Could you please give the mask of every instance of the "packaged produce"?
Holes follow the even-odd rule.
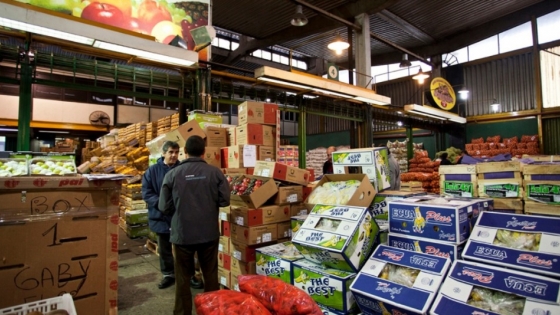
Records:
[[[0,158],[0,177],[4,177],[23,176],[28,175],[28,165],[27,158],[23,157],[14,157],[12,158]]]
[[[478,210],[478,201],[466,200],[449,199],[427,196],[415,197],[389,202],[389,232],[432,239],[460,244],[466,241],[470,234],[473,224],[469,217],[472,213],[475,206]]]
[[[48,156],[46,157],[42,157],[32,158],[29,162],[29,170],[31,175],[67,175],[76,174],[76,168],[75,161],[73,156]]]
[[[196,311],[198,315],[247,315],[245,314],[264,315],[271,314],[256,298],[249,294],[230,290],[221,290],[205,293],[197,294],[194,299]]]
[[[371,182],[372,181],[376,190],[381,191],[390,187],[391,178],[390,177],[389,166],[388,149],[384,147],[379,147],[375,148],[367,148],[335,151],[332,156],[333,166],[333,172],[336,174],[344,174],[348,173],[348,167],[361,168],[361,173],[366,174]]]
[[[415,192],[397,191],[393,191],[387,190],[376,194],[372,204],[372,213],[379,224],[381,224],[380,220],[381,221],[387,222],[389,209],[388,202],[393,200],[397,200],[415,196],[421,196],[427,194],[424,192]]]
[[[344,205],[363,207],[369,207],[375,196],[375,190],[365,174],[329,174],[324,176],[317,184],[305,202],[308,206],[309,211],[315,204]]]
[[[297,233],[293,236],[292,241],[301,253],[308,259],[316,263],[322,264],[327,267],[348,271],[357,272],[365,262],[375,246],[379,228],[369,211],[364,207],[334,206],[317,204],[312,210]]]
[[[350,312],[356,308],[355,300],[351,293],[349,288],[356,276],[356,273],[329,268],[323,266],[304,259],[293,262],[293,285],[298,288],[306,292],[314,301],[331,309],[342,312]]]
[[[364,314],[426,314],[451,264],[449,259],[401,249],[380,245],[373,253],[359,273],[350,288],[360,308]]]
[[[428,239],[390,233],[387,238],[387,245],[393,247],[414,251],[450,259],[453,261],[461,258],[461,254],[465,244],[457,244],[432,240],[433,239]]]
[[[289,284],[285,283],[281,280],[260,275],[240,275],[238,279],[240,291],[253,295],[259,301],[270,311],[277,315],[323,315],[318,306],[307,293]]]
[[[255,176],[243,175],[231,180],[231,204],[234,206],[246,206],[254,209],[258,208],[264,204],[273,196],[277,193],[278,189],[274,181],[268,178]]]
[[[520,270],[524,270],[554,277],[560,277],[560,234],[558,227],[560,223],[560,218],[530,215],[512,214],[493,212],[483,212],[474,228],[471,236],[467,242],[463,254],[464,259],[473,260]]]
[[[292,284],[293,276],[293,262],[303,258],[303,256],[291,242],[283,242],[285,243],[276,244],[256,249],[256,274],[277,278],[287,283]]]
[[[456,260],[453,264],[448,275],[443,283],[429,314],[439,315],[456,314],[490,314],[513,315],[545,315],[560,314],[560,282],[557,280],[524,272],[460,260]]]

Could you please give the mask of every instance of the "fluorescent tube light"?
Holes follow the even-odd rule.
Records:
[[[159,62],[181,66],[192,66],[195,62],[185,59],[168,56],[147,51],[147,50],[138,49],[124,46],[101,41],[95,40],[93,47],[116,52],[122,53],[138,57],[139,58]]]
[[[460,116],[446,111],[440,110],[429,106],[425,106],[414,104],[409,105],[405,105],[404,111],[408,113],[412,113],[442,120],[447,120],[463,124],[466,123],[466,118]]]
[[[39,133],[46,133],[61,134],[68,134],[71,132],[67,131],[53,131],[39,130]]]
[[[296,71],[285,71],[278,69],[264,66],[255,70],[255,78],[262,80],[276,83],[282,85],[314,90],[314,91],[339,96],[345,98],[352,99],[372,104],[381,105],[390,105],[391,99],[388,97],[380,95],[369,89],[359,87],[345,83],[331,80],[308,74]]]
[[[19,130],[15,129],[5,128],[0,128],[0,131],[9,132],[16,132]]]
[[[0,17],[0,25],[12,29],[19,30],[41,35],[74,42],[81,44],[88,45],[93,45],[94,39],[65,32],[63,32],[43,27],[35,25]]]

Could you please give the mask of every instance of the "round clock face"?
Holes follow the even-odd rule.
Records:
[[[330,77],[335,78],[338,76],[338,69],[334,66],[331,65],[328,70],[329,74]]]
[[[90,114],[89,119],[91,124],[94,125],[109,125],[110,123],[110,118],[108,114],[102,111],[95,111]]]

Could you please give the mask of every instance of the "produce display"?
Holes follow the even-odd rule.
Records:
[[[239,288],[241,292],[249,293],[259,301],[270,311],[277,315],[321,315],[323,314],[319,307],[307,293],[297,288],[278,279],[259,275],[238,275]]]
[[[197,314],[202,315],[230,315],[228,314],[239,315],[252,314],[259,315],[261,314],[266,315],[271,314],[256,298],[249,294],[235,291],[233,290],[220,290],[206,293],[197,294],[194,299]]]
[[[503,315],[522,315],[524,310],[525,298],[512,294],[475,286],[474,286],[467,301],[467,304]]]
[[[350,199],[360,185],[361,182],[357,180],[349,180],[347,181],[325,182],[322,186],[316,187],[310,195],[308,199],[308,203],[315,204],[319,204],[342,205],[347,204]]]
[[[49,157],[35,158],[30,160],[29,168],[30,174],[35,175],[63,175],[76,174],[76,168],[74,160],[72,157],[67,157],[61,156],[59,157]]]
[[[538,251],[541,239],[542,233],[530,233],[514,231],[507,230],[503,229],[498,229],[493,244],[495,245],[507,247],[516,249],[521,250]]]
[[[228,182],[230,182],[232,188],[231,193],[233,195],[249,195],[259,189],[263,184],[267,182],[266,180],[244,177],[240,176],[235,178],[229,177]],[[231,178],[231,182],[230,180],[229,178]]]
[[[502,136],[496,135],[498,136],[487,137],[485,142],[484,138],[471,139],[471,143],[465,145],[465,149],[470,156],[481,158],[491,157],[500,154],[510,154],[519,158],[524,154],[535,155],[540,154],[539,145],[539,139],[538,135],[523,135],[520,141],[516,135],[510,138],[505,138],[500,142]]]
[[[417,269],[413,269],[408,267],[396,265],[389,263],[387,263],[379,276],[379,278],[394,282],[408,287],[412,287],[413,286],[420,271]]]
[[[461,149],[459,149],[454,147],[450,147],[443,151],[437,152],[435,156],[437,160],[439,157],[440,159],[441,154],[445,152],[449,153],[448,154],[448,158],[447,158],[450,162],[455,163],[460,155],[461,155]]]
[[[4,177],[21,176],[28,175],[28,169],[27,160],[24,158],[9,158],[7,159],[0,159],[0,177]]]

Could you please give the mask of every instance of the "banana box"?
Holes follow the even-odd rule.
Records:
[[[292,263],[297,260],[304,258],[291,242],[285,242],[255,249],[256,251],[256,272],[257,274],[280,279],[286,283],[293,284]]]
[[[304,259],[293,262],[293,285],[298,288],[306,292],[314,301],[331,309],[341,312],[345,314],[356,309],[356,304],[353,296],[350,290],[350,286],[356,277],[356,273],[352,272],[343,271],[326,267]]]
[[[437,315],[460,314],[489,314],[550,315],[560,314],[560,282],[555,279],[529,273],[461,260],[456,260],[453,264],[448,275],[439,292],[429,314]]]
[[[307,217],[307,215],[299,215],[297,216],[292,216],[290,221],[291,225],[292,239],[294,236],[299,230],[304,223]]]
[[[357,272],[365,262],[374,248],[379,229],[368,208],[360,207],[325,205],[318,204],[313,207],[297,234],[293,236],[292,241],[305,258],[328,267],[346,271]]]
[[[387,222],[389,209],[388,202],[390,201],[403,199],[416,196],[426,195],[426,192],[415,192],[401,191],[385,190],[387,191],[380,192],[375,195],[372,205],[372,213],[378,223]]]
[[[372,148],[365,148],[337,151],[333,153],[332,157],[334,174],[349,174],[353,169],[357,169],[358,173],[366,174],[377,192],[390,188],[390,183],[391,181],[389,169],[389,158],[388,149],[385,147],[374,147]]]
[[[335,310],[327,306],[317,303],[323,315],[340,315],[355,314],[355,312],[344,312]]]
[[[496,212],[483,212],[466,244],[463,254],[465,259],[541,274],[553,277],[560,278],[560,232],[558,228],[560,224],[560,218],[531,215],[511,214]]]
[[[471,201],[439,198],[435,198],[427,196],[420,196],[389,202],[389,233],[394,233],[431,239],[458,244],[464,243],[468,238],[472,229],[473,223],[469,217],[473,212],[473,208],[478,206],[478,201]]]
[[[433,302],[451,264],[450,259],[382,245],[376,249],[357,276],[350,288],[361,311],[365,314],[428,314],[428,309]],[[445,314],[472,314],[466,313],[449,312]]]
[[[453,261],[457,259],[461,259],[461,255],[464,245],[465,244],[458,244],[436,241],[429,239],[414,237],[392,233],[389,233],[387,240],[387,245],[393,247],[424,253],[431,255],[452,259],[450,260]]]

